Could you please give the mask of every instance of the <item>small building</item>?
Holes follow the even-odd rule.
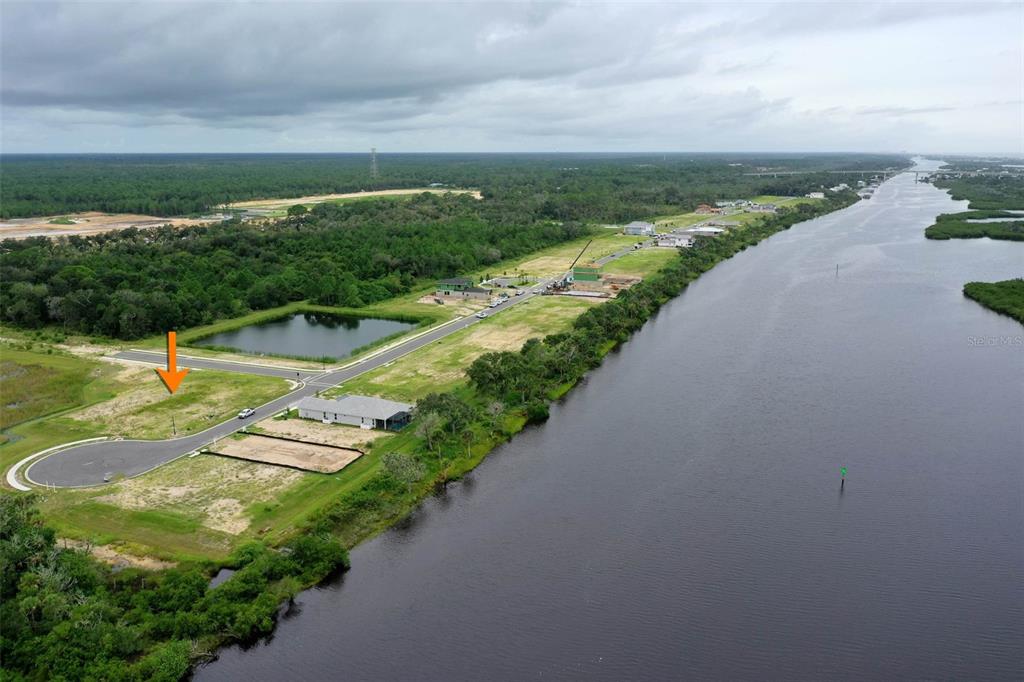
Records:
[[[367,429],[398,430],[407,424],[412,414],[413,406],[376,397],[353,395],[346,395],[336,399],[327,399],[310,396],[304,398],[297,404],[299,416],[306,419],[313,419],[326,423],[336,423],[352,425]]]
[[[653,236],[655,233],[655,226],[651,223],[640,221],[633,221],[624,227],[623,234],[635,236]]]
[[[666,234],[664,235],[660,235],[657,240],[657,246],[661,247],[682,248],[687,248],[692,246],[692,237],[682,234]]]
[[[484,300],[489,300],[492,293],[488,290],[480,287],[474,286],[473,281],[467,278],[451,278],[438,281],[436,295],[439,299],[452,298],[470,298]]]
[[[825,192],[815,191],[814,192],[810,192],[805,195],[807,198],[818,199],[825,199]]]
[[[574,266],[572,274],[572,282],[599,282],[601,278],[601,272],[600,267],[594,263]]]

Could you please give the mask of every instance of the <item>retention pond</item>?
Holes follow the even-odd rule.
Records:
[[[417,324],[387,319],[365,318],[306,312],[212,335],[192,343],[198,346],[224,348],[255,354],[276,355],[311,358],[343,358],[351,355],[353,351],[384,339],[416,328]]]

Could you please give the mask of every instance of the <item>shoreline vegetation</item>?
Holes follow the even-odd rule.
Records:
[[[1017,278],[998,282],[972,282],[965,284],[963,291],[964,295],[993,311],[1012,318],[1024,325],[1024,279]]]
[[[380,466],[356,486],[295,523],[295,530],[273,546],[253,541],[235,550],[225,562],[199,561],[156,572],[130,568],[115,572],[79,551],[58,548],[54,533],[36,509],[36,495],[0,495],[1,539],[5,548],[0,612],[5,624],[3,646],[4,668],[31,676],[128,680],[177,680],[194,665],[213,656],[218,647],[234,642],[246,642],[271,633],[282,606],[303,590],[348,567],[347,549],[403,520],[427,496],[476,467],[490,451],[532,423],[547,420],[549,403],[564,395],[610,351],[628,340],[656,311],[714,265],[790,226],[845,207],[857,201],[853,193],[842,193],[815,204],[802,204],[715,238],[699,238],[693,248],[682,250],[655,274],[605,304],[588,309],[576,318],[570,330],[527,341],[519,351],[486,352],[465,369],[470,381],[445,393],[428,395],[418,400],[416,423],[387,440]],[[209,587],[210,575],[221,566],[238,570],[230,579],[214,588]]]
[[[940,176],[932,182],[938,188],[948,190],[954,200],[969,200],[968,211],[937,216],[935,224],[925,229],[926,238],[935,240],[985,238],[1019,241],[1024,240],[1024,183],[1019,176],[1008,176],[944,177]]]

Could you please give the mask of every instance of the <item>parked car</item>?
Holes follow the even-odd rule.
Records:
[[[502,302],[499,300],[495,300],[497,301],[492,301],[489,305],[490,308],[495,308],[501,305]]]
[[[515,296],[520,296],[524,295],[525,291],[521,290],[517,290],[515,293]]]
[[[103,478],[103,482],[110,482],[114,476],[113,472],[108,472],[104,474]]]
[[[246,408],[238,413],[238,419],[245,419],[254,415],[255,414],[255,410],[251,408]]]
[[[484,311],[478,311],[475,316],[478,318],[482,319],[487,317],[488,316],[486,312]]]

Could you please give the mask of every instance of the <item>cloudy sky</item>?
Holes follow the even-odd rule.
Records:
[[[1024,3],[719,3],[715,4],[612,2],[361,3],[17,2],[0,2],[0,130],[4,152],[362,151],[374,145],[382,151],[814,151],[821,150],[1024,153]]]

